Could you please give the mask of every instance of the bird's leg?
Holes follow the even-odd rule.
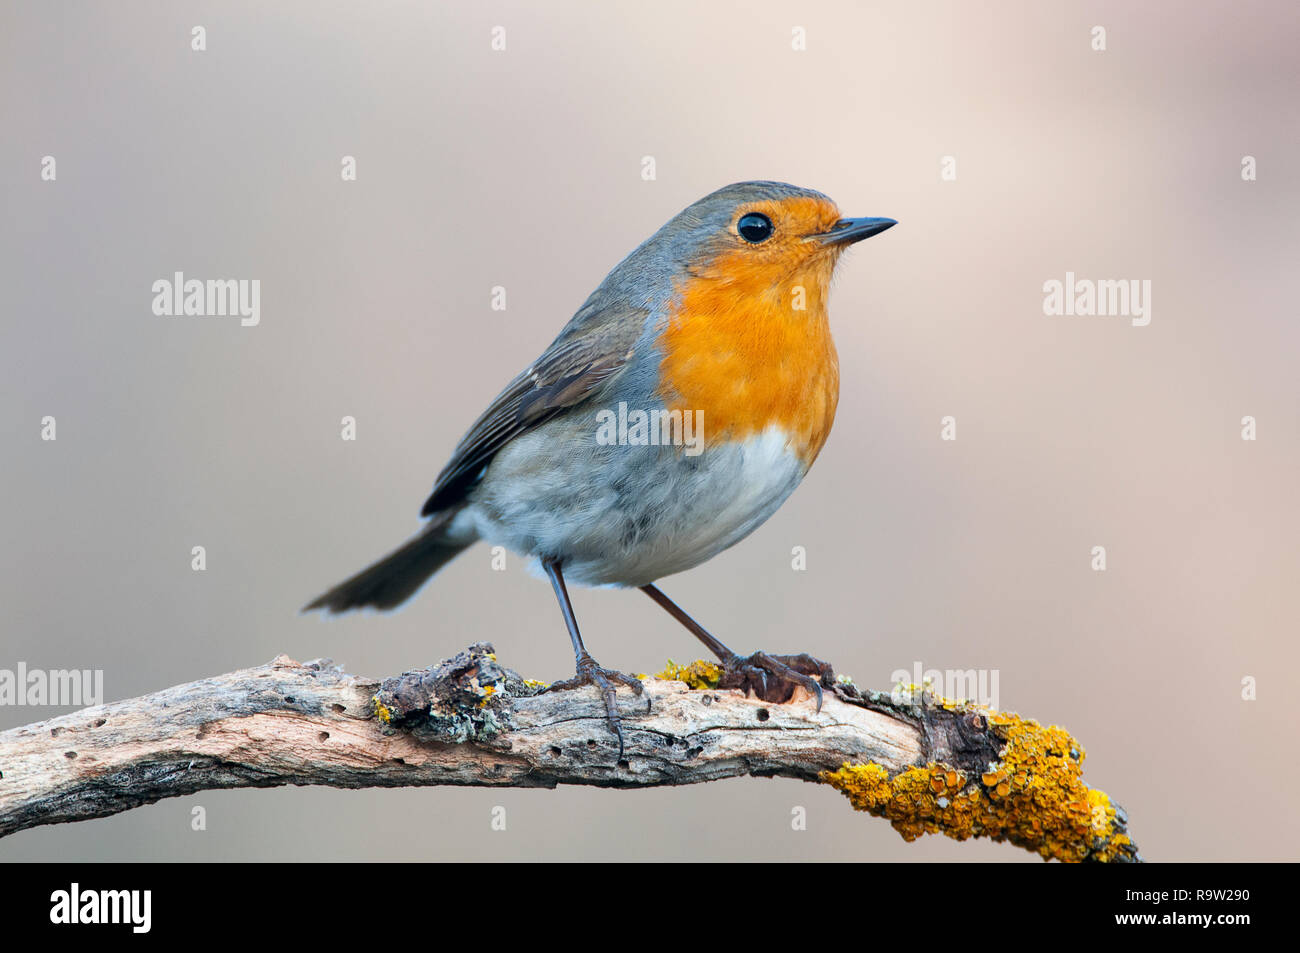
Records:
[[[576,662],[576,674],[574,678],[552,683],[545,691],[567,690],[585,685],[594,685],[600,690],[605,705],[609,726],[618,739],[619,747],[618,761],[624,760],[624,738],[616,704],[616,684],[620,683],[629,686],[638,696],[645,692],[642,683],[635,677],[599,666],[585,648],[563,577],[559,561],[551,559],[542,559],[542,565],[556,593],[574,649]]]
[[[795,686],[802,686],[815,696],[819,712],[823,702],[823,686],[835,683],[832,665],[805,653],[794,655],[772,655],[760,651],[745,657],[737,655],[709,633],[655,586],[643,585],[642,590],[699,639],[724,665],[718,688],[740,688],[766,701],[783,704],[793,696]]]

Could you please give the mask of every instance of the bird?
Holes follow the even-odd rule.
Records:
[[[748,536],[774,513],[800,483],[827,441],[839,398],[839,361],[829,328],[827,301],[833,272],[845,248],[898,224],[888,217],[848,218],[821,192],[773,181],[745,181],[722,187],[683,209],[612,269],[538,358],[509,382],[458,442],[421,510],[423,528],[398,549],[314,599],[302,611],[390,610],[406,602],[442,567],[480,539],[523,556],[551,582],[574,651],[575,677],[550,684],[548,692],[595,685],[623,761],[624,735],[615,697],[620,684],[643,696],[640,679],[597,664],[583,642],[567,584],[640,589],[697,637],[721,662],[720,688],[738,688],[770,702],[787,703],[800,685],[822,705],[822,687],[834,680],[833,667],[811,655],[736,654],[679,607],[656,584],[664,577],[694,568]]]

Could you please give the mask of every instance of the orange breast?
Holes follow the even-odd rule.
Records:
[[[839,382],[838,359],[830,333],[825,304],[834,257],[819,255],[801,264],[774,283],[770,267],[752,267],[742,251],[712,262],[707,276],[689,279],[680,289],[680,308],[670,317],[660,342],[663,353],[659,394],[671,410],[703,410],[704,447],[751,437],[776,424],[789,434],[792,448],[809,467],[828,438],[837,405]]]

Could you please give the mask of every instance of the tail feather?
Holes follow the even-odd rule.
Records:
[[[439,523],[428,527],[389,555],[334,587],[304,607],[303,612],[321,609],[336,613],[369,607],[381,610],[393,609],[409,599],[432,575],[468,547],[470,543],[450,541],[443,533],[443,525]]]

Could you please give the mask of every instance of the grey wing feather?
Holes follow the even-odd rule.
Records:
[[[534,428],[566,408],[576,405],[625,367],[648,313],[643,309],[624,308],[595,314],[585,306],[529,370],[517,376],[470,428],[439,475],[432,492],[420,514],[426,517],[461,502],[499,450],[514,438]]]

